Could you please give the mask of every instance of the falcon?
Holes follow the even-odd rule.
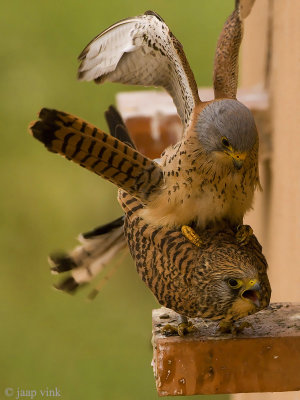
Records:
[[[271,289],[267,274],[267,262],[262,253],[262,248],[253,234],[246,245],[241,246],[232,229],[228,227],[221,231],[215,228],[207,229],[201,233],[202,243],[200,247],[195,246],[181,234],[180,229],[170,229],[166,227],[154,227],[146,223],[139,215],[139,211],[144,205],[124,191],[119,191],[119,201],[125,213],[124,233],[132,256],[135,261],[138,273],[161,305],[172,309],[181,315],[179,326],[166,325],[163,330],[167,333],[183,335],[193,330],[192,324],[188,322],[187,318],[201,317],[219,322],[220,331],[237,333],[245,327],[249,326],[245,320],[239,326],[234,323],[245,316],[258,312],[267,307],[270,301]]]
[[[164,87],[172,97],[183,125],[182,139],[176,144],[166,149],[159,162],[163,178],[159,186],[156,182],[144,205],[141,215],[147,222],[157,226],[183,227],[183,232],[196,242],[197,234],[187,225],[192,225],[200,231],[208,227],[229,225],[235,228],[242,227],[238,234],[243,240],[248,233],[242,226],[244,215],[252,206],[255,189],[260,187],[258,168],[258,149],[259,143],[257,130],[251,111],[236,99],[238,76],[238,56],[243,30],[243,20],[249,13],[253,2],[237,1],[235,9],[226,22],[219,38],[214,61],[214,100],[205,102],[200,100],[195,79],[185,55],[181,44],[172,33],[162,18],[152,11],[148,11],[143,15],[119,21],[101,33],[90,42],[79,56],[80,64],[78,74],[79,80],[101,83],[108,81],[136,85]]]
[[[194,246],[181,232],[180,228],[156,227],[147,223],[140,215],[143,204],[125,191],[120,189],[118,199],[124,212],[124,216],[108,224],[81,235],[82,246],[77,247],[68,257],[52,256],[52,271],[59,273],[71,270],[73,276],[64,279],[57,288],[72,293],[82,284],[101,271],[110,257],[127,245],[135,262],[138,274],[161,305],[170,308],[179,314],[178,325],[167,325],[161,330],[167,335],[178,334],[182,336],[194,330],[192,323],[188,318],[200,317],[218,322],[221,332],[237,333],[248,326],[247,321],[237,323],[240,319],[268,307],[270,300],[271,290],[267,272],[268,267],[261,246],[253,234],[242,247],[231,228],[227,227],[221,230],[212,228],[201,232],[201,246]],[[97,288],[90,293],[90,299],[97,295]]]

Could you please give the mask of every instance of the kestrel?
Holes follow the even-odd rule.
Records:
[[[184,317],[200,317],[218,321],[222,331],[235,330],[234,322],[248,315],[256,312],[268,306],[270,299],[271,290],[267,274],[267,262],[263,255],[261,246],[253,234],[243,247],[236,239],[233,230],[228,227],[223,230],[209,229],[201,232],[202,245],[198,248],[182,235],[180,229],[170,229],[166,227],[153,227],[140,218],[138,210],[144,206],[125,191],[119,191],[119,201],[125,213],[124,231],[132,257],[134,258],[139,275],[153,293],[160,304],[172,309]],[[184,323],[181,328],[185,329],[189,327]]]
[[[197,247],[184,237],[179,229],[171,229],[167,227],[154,227],[141,218],[139,212],[143,207],[142,203],[121,189],[118,196],[119,202],[124,211],[125,216],[85,234],[80,238],[83,244],[66,257],[52,258],[54,272],[63,272],[72,269],[73,277],[68,277],[57,288],[71,292],[102,269],[103,265],[121,248],[126,240],[131,254],[135,261],[138,274],[152,292],[160,304],[177,312],[180,316],[178,326],[167,325],[164,329],[165,333],[183,335],[193,330],[193,326],[187,318],[201,317],[219,322],[219,328],[224,332],[237,332],[248,323],[236,326],[235,322],[268,306],[270,300],[271,290],[267,274],[267,262],[263,255],[261,246],[253,234],[243,247],[236,238],[233,230],[228,227],[222,230],[212,228],[201,232],[201,246]],[[90,262],[94,255],[94,261]]]
[[[235,228],[242,224],[245,212],[251,208],[255,189],[260,186],[258,171],[258,135],[252,113],[236,99],[238,76],[238,67],[237,60],[242,37],[243,19],[250,11],[237,2],[235,9],[226,22],[218,42],[214,66],[214,82],[215,100],[204,102],[200,100],[195,79],[184,53],[182,46],[159,15],[151,11],[139,16],[122,20],[108,28],[91,41],[79,56],[80,63],[78,75],[79,79],[99,83],[107,81],[138,85],[164,87],[172,97],[183,125],[183,133],[181,141],[165,150],[160,159],[160,166],[163,176],[160,186],[156,185],[149,195],[148,199],[142,199],[145,206],[141,213],[147,222],[157,226],[161,225],[175,227],[193,224],[198,231],[208,227],[229,225]]]

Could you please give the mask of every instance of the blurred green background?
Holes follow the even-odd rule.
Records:
[[[125,2],[120,0],[100,1],[89,0],[76,2],[71,0],[15,1],[2,3],[0,20],[1,32],[0,38],[1,58],[0,70],[1,178],[1,225],[0,232],[1,246],[1,327],[0,334],[1,350],[0,399],[5,399],[4,388],[13,388],[16,398],[18,389],[40,390],[58,388],[64,400],[128,399],[157,399],[152,369],[150,365],[152,355],[151,342],[151,309],[158,306],[151,293],[139,279],[132,261],[129,256],[93,302],[85,302],[86,290],[73,297],[52,290],[51,286],[55,279],[50,275],[47,260],[48,253],[56,249],[71,249],[76,243],[75,238],[79,232],[86,231],[122,214],[116,199],[116,188],[85,170],[48,152],[27,133],[27,127],[42,106],[52,107],[78,115],[106,130],[102,112],[114,101],[116,92],[129,88],[109,83],[99,87],[92,83],[76,82],[77,56],[86,44],[101,31],[119,19],[140,14],[151,8],[161,14],[183,45],[199,86],[211,84],[213,56],[217,37],[226,18],[233,6],[233,0],[209,0],[171,1],[145,0]],[[198,396],[202,399],[225,399],[226,396]]]

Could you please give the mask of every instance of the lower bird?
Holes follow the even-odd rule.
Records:
[[[169,229],[165,227],[155,228],[140,218],[138,210],[144,206],[137,200],[124,191],[119,191],[119,201],[125,213],[124,232],[131,254],[135,261],[138,273],[142,279],[150,289],[160,304],[173,310],[181,315],[181,323],[177,326],[167,326],[163,329],[171,333],[175,331],[181,335],[193,329],[192,325],[187,322],[188,317],[199,317],[219,321],[219,328],[224,332],[236,332],[248,325],[246,321],[237,326],[235,322],[268,306],[270,299],[271,290],[267,274],[267,262],[263,255],[261,246],[253,234],[247,243],[243,246],[237,241],[233,230],[228,227],[223,230],[207,229],[201,233],[202,243],[200,247],[194,246],[188,239],[184,237],[179,229]]]
[[[271,290],[267,273],[267,263],[259,243],[253,234],[244,246],[236,239],[234,231],[228,227],[220,231],[213,228],[201,232],[201,246],[196,246],[183,235],[180,229],[172,229],[165,227],[154,227],[141,218],[139,212],[144,206],[136,199],[120,189],[118,198],[125,215],[109,224],[102,226],[82,235],[83,244],[67,256],[51,256],[52,270],[59,273],[71,270],[73,276],[64,280],[57,288],[72,292],[100,271],[105,265],[119,250],[127,245],[136,264],[137,272],[161,305],[170,308],[179,314],[178,324],[165,326],[162,332],[168,335],[178,334],[182,336],[194,330],[193,324],[188,318],[200,317],[218,322],[220,331],[224,333],[237,333],[248,325],[247,321],[236,323],[242,318],[263,309],[269,305]]]

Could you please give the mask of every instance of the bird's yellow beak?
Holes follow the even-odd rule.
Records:
[[[231,155],[231,156],[233,160],[234,167],[239,170],[242,168],[244,161],[246,157],[246,153],[237,152],[233,152]]]
[[[235,168],[239,170],[242,168],[244,161],[247,155],[247,153],[246,152],[242,152],[236,151],[230,146],[227,150],[226,153],[228,155],[232,158],[233,162]]]
[[[258,307],[260,307],[260,293],[261,287],[258,280],[256,279],[251,279],[247,281],[246,280],[243,291],[241,293],[241,297],[246,300],[251,302],[254,304]]]
[[[245,152],[241,152],[233,151],[232,152],[228,154],[232,157],[233,161],[234,167],[239,170],[242,168],[244,161],[246,157],[246,153]]]

